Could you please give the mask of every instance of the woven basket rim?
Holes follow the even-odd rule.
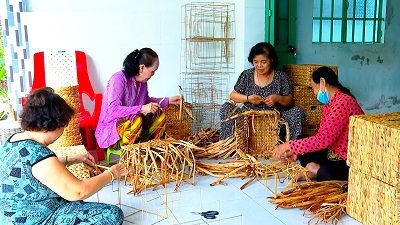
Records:
[[[395,112],[391,113],[385,113],[373,114],[355,115],[351,116],[354,117],[355,119],[359,119],[373,124],[387,127],[395,129],[400,129],[400,113],[398,112]],[[390,118],[396,118],[394,119],[388,119]]]

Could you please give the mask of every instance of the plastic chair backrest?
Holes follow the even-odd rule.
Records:
[[[82,114],[86,111],[83,103],[82,94],[85,93],[93,102],[95,98],[95,93],[91,84],[88,73],[86,55],[83,51],[66,51],[63,50],[59,51],[53,51],[39,52],[34,54],[34,77],[32,87],[32,91],[41,87],[48,86],[55,88],[60,87],[79,85],[80,111]]]

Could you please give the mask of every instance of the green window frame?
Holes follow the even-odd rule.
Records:
[[[384,37],[386,9],[386,0],[314,0],[313,7],[313,28],[312,43],[366,43],[371,44],[384,42]]]

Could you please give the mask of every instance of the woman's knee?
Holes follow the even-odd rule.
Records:
[[[294,107],[290,109],[295,118],[299,118],[303,121],[304,120],[306,116],[305,111],[301,108],[297,106],[294,106]]]
[[[228,102],[226,102],[221,106],[220,110],[220,114],[221,118],[226,117],[235,107],[232,103]]]

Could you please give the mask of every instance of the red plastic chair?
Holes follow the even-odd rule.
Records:
[[[85,147],[89,150],[92,149],[96,149],[97,156],[97,160],[104,160],[104,149],[99,148],[94,137],[94,133],[99,119],[102,101],[102,93],[95,93],[92,87],[89,77],[87,67],[86,54],[81,51],[68,52],[64,51],[60,51],[53,53],[55,57],[59,57],[61,62],[65,60],[65,58],[70,59],[76,58],[76,77],[79,88],[80,108],[80,128],[84,131],[83,135],[85,136],[86,143]],[[46,86],[46,62],[45,52],[36,52],[33,57],[34,63],[34,75],[32,89],[33,90]],[[83,94],[86,94],[94,104],[94,109],[92,114],[86,109],[83,100]],[[55,77],[54,79],[62,79],[59,77]],[[71,56],[75,52],[75,57]],[[67,64],[72,62],[66,62]],[[63,67],[63,64],[59,67]],[[62,70],[64,68],[58,68]],[[66,71],[62,71],[63,74]],[[56,67],[60,65],[57,64]]]

